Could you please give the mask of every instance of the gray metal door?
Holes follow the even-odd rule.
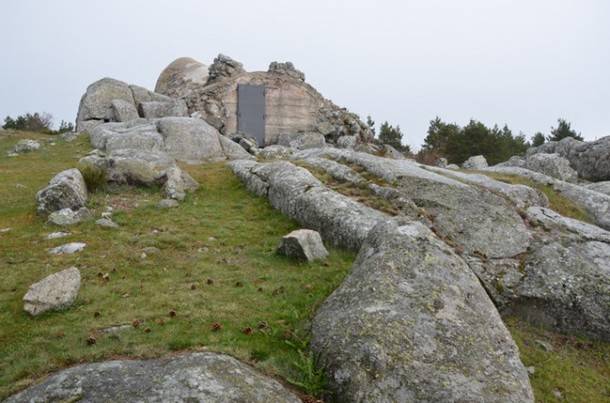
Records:
[[[264,85],[256,85],[238,84],[238,104],[237,108],[238,130],[250,136],[255,138],[259,146],[265,146],[265,89]]]

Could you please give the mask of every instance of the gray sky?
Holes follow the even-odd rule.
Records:
[[[371,114],[378,124],[386,120],[401,127],[409,144],[417,147],[422,143],[429,121],[438,115],[445,120],[465,124],[473,117],[487,124],[508,124],[514,133],[548,132],[558,117],[565,117],[589,140],[610,134],[610,0],[416,0],[339,1],[325,0],[277,1],[234,0],[230,1],[158,0],[1,0],[0,117],[45,110],[59,119],[74,121],[79,100],[87,85],[105,75],[152,89],[161,70],[177,57],[189,56],[208,64],[220,51],[244,63],[247,70],[266,70],[270,61],[292,61],[324,96],[364,116]]]

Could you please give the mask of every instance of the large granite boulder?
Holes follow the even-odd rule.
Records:
[[[208,67],[205,65],[191,58],[183,57],[172,62],[163,70],[158,79],[155,88],[154,92],[177,98],[184,96],[190,85],[205,85],[208,78]]]
[[[117,122],[126,122],[140,118],[137,110],[133,103],[126,101],[122,99],[115,99],[111,101],[112,111],[114,118]]]
[[[461,166],[465,169],[477,170],[482,169],[488,167],[488,165],[487,161],[483,155],[476,155],[478,156],[473,156],[467,159]]]
[[[576,170],[581,178],[594,181],[599,181],[610,180],[610,135],[591,142],[584,142],[576,140],[571,137],[567,137],[557,142],[549,142],[537,147],[530,148],[527,152],[527,155],[556,153],[565,158],[569,161],[572,168]]]
[[[572,169],[568,160],[556,153],[550,154],[541,153],[529,155],[525,158],[517,157],[512,157],[507,161],[496,166],[507,167],[512,166],[525,168],[563,181],[572,182],[576,182],[578,179],[578,175],[576,171]]]
[[[153,101],[140,103],[138,107],[139,114],[141,117],[150,119],[168,117],[188,117],[188,112],[186,104],[183,100],[174,100],[176,101],[165,102]]]
[[[107,181],[112,183],[149,186],[162,186],[165,194],[169,199],[183,200],[187,192],[196,190],[199,184],[189,175],[177,166],[175,160],[169,155],[163,152],[147,151],[132,149],[119,149],[107,155],[95,153],[82,158],[79,162],[81,166],[102,171]]]
[[[126,149],[132,149],[140,151],[159,152],[166,153],[177,160],[189,163],[196,163],[218,161],[228,159],[250,159],[254,158],[244,150],[238,144],[223,136],[213,127],[201,119],[184,117],[167,117],[159,119],[138,119],[127,122],[102,124],[91,131],[90,140],[93,146],[97,149],[111,153]]]
[[[38,192],[36,196],[38,214],[45,216],[53,212],[66,208],[77,210],[85,206],[88,196],[87,188],[83,177],[81,173],[78,169],[69,169],[59,173],[51,179],[48,186]]]
[[[194,118],[162,118],[157,123],[157,128],[164,140],[164,148],[167,153],[178,160],[191,163],[198,163],[208,161],[216,161],[226,159],[219,138],[220,135],[216,129],[203,120]]]
[[[386,223],[377,226],[369,234],[347,279],[323,304],[313,320],[311,346],[327,373],[331,390],[339,402],[406,402],[431,401],[534,402],[526,370],[520,360],[517,348],[494,306],[470,269],[450,248],[421,223],[396,224]]]
[[[139,118],[156,118],[176,116],[189,116],[185,100],[172,98],[168,96],[150,91],[145,88],[109,78],[105,78],[95,82],[88,87],[86,93],[82,96],[77,117],[77,131],[83,131],[90,132],[101,124],[111,122],[130,122]]]
[[[164,149],[164,143],[163,138],[157,129],[155,122],[142,119],[137,119],[126,122],[118,123],[107,123],[99,125],[90,132],[90,139],[91,143],[95,148],[109,152],[124,149],[134,149],[142,151],[160,151]]]
[[[42,382],[8,398],[7,403],[28,402],[66,402],[79,401],[95,403],[116,402],[256,402],[298,403],[302,400],[273,378],[263,375],[247,365],[227,355],[209,352],[197,352],[172,357],[150,360],[119,360],[80,365],[63,370],[49,377]]]
[[[132,91],[126,83],[110,78],[104,78],[95,82],[88,87],[80,102],[77,118],[77,131],[89,131],[99,124],[110,121],[115,121],[114,113],[112,103],[115,100],[122,100],[132,105],[135,104]]]
[[[74,267],[49,275],[39,282],[32,284],[23,298],[24,304],[24,310],[33,316],[52,310],[59,310],[70,306],[76,298],[80,288],[81,278],[79,270],[75,267]]]

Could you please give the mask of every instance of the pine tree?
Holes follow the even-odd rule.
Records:
[[[370,129],[374,137],[376,135],[375,122],[376,121],[373,121],[370,115],[369,116],[368,114],[366,123],[367,125]]]
[[[532,146],[537,147],[545,143],[546,139],[543,133],[539,132],[536,132],[532,138]]]
[[[558,124],[557,128],[551,128],[551,134],[548,138],[548,141],[559,141],[567,137],[572,137],[577,140],[584,141],[583,137],[578,133],[575,130],[571,129],[571,123],[566,121],[565,119],[559,118],[558,120]]]
[[[390,145],[400,151],[404,150],[405,148],[402,144],[402,139],[403,135],[398,124],[395,128],[386,121],[380,126],[379,140],[381,143]]]

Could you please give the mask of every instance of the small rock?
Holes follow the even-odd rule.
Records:
[[[23,298],[25,311],[34,316],[50,310],[54,310],[66,308],[72,304],[76,298],[80,287],[81,278],[79,270],[75,267],[74,267],[49,275],[42,280],[31,285],[28,291]]]
[[[535,368],[534,366],[530,366],[526,368],[528,372],[528,374],[532,375],[535,374]]]
[[[448,164],[448,160],[445,158],[441,158],[443,157],[439,158],[438,158],[435,163],[435,166],[442,168],[446,168]]]
[[[79,170],[74,168],[65,170],[54,176],[46,187],[41,190],[36,194],[37,208],[38,214],[45,216],[51,213],[62,209],[69,208],[75,211],[85,206],[88,198],[88,192],[84,178]]]
[[[67,226],[74,225],[92,218],[92,214],[90,212],[86,207],[83,207],[76,211],[69,208],[65,208],[51,213],[48,218],[48,222],[60,226]]]
[[[281,254],[310,262],[317,260],[323,260],[328,256],[328,252],[322,242],[320,234],[316,231],[305,229],[296,230],[283,237],[277,251]]]
[[[1,230],[0,228],[0,233],[6,233],[12,230],[12,228],[2,228]]]
[[[535,339],[535,343],[546,351],[548,352],[552,352],[554,349],[551,343],[550,343],[546,341],[537,339],[536,341]]]
[[[144,253],[148,255],[158,254],[162,251],[158,248],[154,247],[147,247],[142,250],[143,252]]]
[[[68,232],[63,232],[59,231],[61,232],[55,232],[48,234],[45,238],[48,240],[57,239],[65,237],[70,235],[70,233]]]
[[[552,391],[552,394],[558,399],[562,399],[563,397],[563,396],[560,390],[556,389]]]
[[[101,218],[96,221],[96,224],[104,228],[114,229],[119,228],[119,225],[107,218]]]
[[[14,154],[19,154],[26,153],[40,149],[41,146],[39,142],[34,140],[28,139],[23,139],[25,140],[21,140],[16,144],[11,153]]]
[[[49,249],[49,253],[53,255],[72,254],[82,251],[86,246],[86,244],[81,242],[74,242],[66,244],[53,248]]]
[[[164,209],[171,208],[175,208],[179,206],[179,202],[173,199],[162,199],[158,204],[158,208]]]

